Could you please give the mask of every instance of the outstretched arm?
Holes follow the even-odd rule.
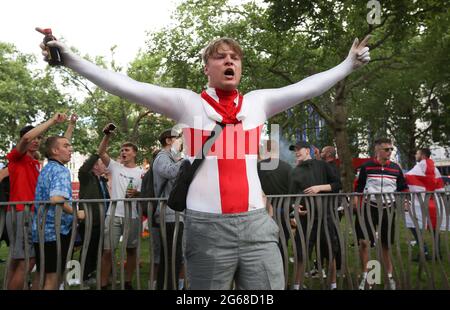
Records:
[[[328,90],[338,82],[343,79],[356,69],[362,66],[370,61],[369,48],[366,46],[370,36],[366,36],[360,44],[357,38],[353,44],[346,59],[338,65],[328,70],[311,76],[304,79],[297,83],[278,89],[269,89],[253,92],[260,96],[265,108],[267,119],[297,104],[322,94]]]
[[[107,154],[107,150],[109,143],[109,141],[111,137],[113,134],[112,132],[107,132],[109,133],[105,134],[98,148],[98,152],[97,152],[102,161],[106,167],[109,167],[110,159],[109,155]],[[105,130],[108,126],[107,124],[103,130],[104,132]]]
[[[64,137],[71,141],[74,129],[75,129],[76,123],[76,122],[78,118],[77,114],[72,114],[69,121],[69,124],[64,135]]]
[[[62,113],[55,113],[52,118],[43,123],[42,123],[26,133],[27,134],[23,135],[16,147],[19,153],[23,154],[27,151],[28,147],[33,141],[33,140],[41,135],[52,126],[58,123],[63,123],[66,119],[66,115]]]
[[[109,93],[119,96],[144,106],[175,120],[179,121],[185,109],[185,105],[189,102],[187,98],[194,93],[185,89],[166,88],[146,83],[136,81],[123,74],[104,69],[72,53],[68,47],[59,41],[54,40],[47,43],[48,46],[59,48],[64,61],[64,65],[83,76]],[[42,53],[47,61],[48,55],[43,42],[41,45]],[[43,33],[42,28],[35,28],[38,32]]]

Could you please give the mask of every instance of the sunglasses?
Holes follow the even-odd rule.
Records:
[[[381,150],[384,150],[386,152],[391,152],[395,149],[392,147],[388,148],[384,148]]]

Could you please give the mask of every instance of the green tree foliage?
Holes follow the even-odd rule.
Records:
[[[442,120],[446,118],[446,93],[448,93],[448,73],[438,71],[439,63],[448,62],[448,27],[449,3],[437,1],[380,1],[381,7],[380,23],[371,24],[366,21],[371,8],[366,7],[367,2],[341,1],[320,1],[308,2],[296,0],[266,0],[270,5],[269,11],[278,31],[289,33],[294,32],[302,33],[313,49],[326,51],[325,59],[334,60],[343,56],[352,37],[362,37],[369,33],[373,36],[370,43],[372,60],[370,64],[337,85],[330,95],[315,99],[311,103],[333,131],[339,154],[343,163],[343,176],[351,176],[351,171],[348,160],[349,156],[357,156],[358,152],[372,150],[371,143],[376,136],[384,135],[394,136],[405,164],[411,163],[414,148],[431,142],[431,137],[437,143],[448,144],[448,129]],[[439,108],[437,113],[431,113],[430,102],[434,102]],[[351,181],[348,177],[344,179],[346,190],[350,188]],[[424,123],[426,128],[420,128]],[[435,133],[430,136],[430,131]]]
[[[19,136],[19,131],[23,126],[43,121],[51,117],[56,111],[64,112],[70,109],[71,101],[65,95],[59,92],[54,82],[52,71],[48,70],[42,72],[41,70],[31,69],[36,60],[31,56],[20,53],[12,44],[4,43],[0,42],[0,115],[1,119],[0,126],[0,150],[4,154],[10,151],[11,147],[17,143]],[[63,125],[53,128],[49,134],[61,134],[65,129]]]

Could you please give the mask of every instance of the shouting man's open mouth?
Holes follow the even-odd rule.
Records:
[[[234,70],[235,69],[229,68],[225,70],[224,74],[227,78],[231,79],[234,78],[235,73]]]

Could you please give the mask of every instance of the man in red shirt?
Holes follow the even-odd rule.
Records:
[[[36,127],[29,125],[21,129],[20,134],[20,141],[12,151],[7,155],[10,180],[10,202],[21,201],[33,201],[35,193],[36,185],[40,170],[40,165],[38,159],[38,151],[45,131],[54,124],[61,123],[66,120],[66,115],[61,113],[56,113],[52,118]],[[31,240],[31,214],[27,215],[23,212],[25,208],[23,204],[9,205],[6,220],[8,234],[11,240],[10,249],[12,253],[12,259],[8,269],[7,280],[7,289],[22,289],[26,287],[25,270],[25,247],[23,229],[25,223],[28,222],[27,232],[28,236],[29,265],[30,271],[34,266],[34,252]],[[70,139],[77,119],[76,115],[72,115],[65,136]],[[13,217],[15,214],[15,230],[13,227]],[[33,207],[30,203],[31,211]],[[16,212],[13,212],[14,207]]]

